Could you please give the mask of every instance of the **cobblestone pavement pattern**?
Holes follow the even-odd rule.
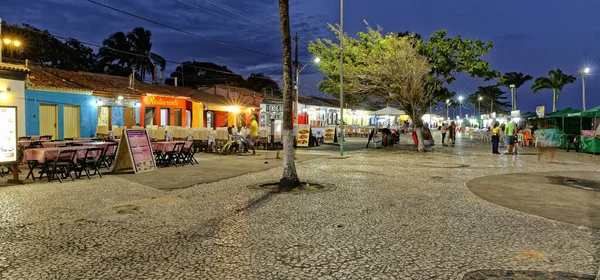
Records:
[[[526,150],[519,156],[490,155],[488,146],[462,139],[456,148],[438,147],[433,153],[419,154],[401,149],[356,151],[346,159],[324,157],[298,164],[298,173],[303,180],[337,185],[334,189],[317,193],[291,194],[271,194],[246,186],[277,180],[282,170],[278,168],[184,189],[167,192],[113,176],[97,179],[64,183],[40,184],[0,188],[0,278],[7,279],[464,279],[466,273],[486,269],[554,271],[595,275],[598,264],[598,231],[511,210],[480,199],[469,192],[464,183],[472,178],[505,173],[569,170],[598,171],[598,157],[584,154],[558,153],[557,164],[540,163]]]

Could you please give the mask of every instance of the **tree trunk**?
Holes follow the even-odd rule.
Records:
[[[424,131],[424,127],[423,122],[421,119],[422,116],[417,116],[416,119],[417,120],[413,119],[413,121],[415,125],[415,131],[417,138],[418,144],[417,142],[417,147],[419,152],[424,152],[425,150],[423,133]]]
[[[556,95],[556,91],[557,90],[553,89],[553,112],[556,112],[556,99],[557,101]]]
[[[292,74],[290,22],[289,19],[289,0],[279,0],[280,24],[282,37],[283,53],[283,152],[284,156],[283,161],[283,173],[279,185],[279,190],[282,191],[293,189],[300,185],[298,176],[296,171],[294,157],[293,136],[292,100],[293,102],[292,89]]]

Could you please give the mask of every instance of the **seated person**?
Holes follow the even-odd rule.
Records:
[[[234,137],[238,142],[238,145],[242,145],[244,148],[243,153],[248,153],[249,151],[249,145],[248,141],[243,135],[240,130],[242,129],[238,130],[233,133]]]

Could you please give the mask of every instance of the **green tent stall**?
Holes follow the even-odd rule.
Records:
[[[581,147],[583,152],[591,153],[595,154],[600,153],[600,138],[591,136],[581,136]],[[591,123],[583,128],[589,130],[594,130],[598,123],[597,121],[600,116],[600,105],[589,110],[585,111],[579,113],[581,120],[586,120]]]

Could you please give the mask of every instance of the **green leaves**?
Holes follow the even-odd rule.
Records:
[[[496,85],[492,85],[490,86],[479,86],[476,92],[467,97],[465,101],[473,104],[481,106],[482,111],[497,112],[502,112],[507,111],[507,108],[510,108],[510,103],[503,101],[508,98],[504,96],[504,92]],[[479,97],[481,97],[481,101],[479,101]]]
[[[551,89],[556,90],[557,93],[561,92],[564,86],[568,84],[574,83],[576,80],[576,76],[568,75],[564,73],[559,69],[555,69],[548,72],[548,77],[540,77],[535,80],[531,88],[534,94],[538,91],[544,89]]]
[[[509,72],[507,73],[506,73],[500,77],[500,82],[499,84],[503,86],[510,87],[510,85],[514,85],[516,89],[517,88],[521,87],[524,83],[528,81],[533,79],[533,77],[529,75],[524,75],[523,73],[519,72]]]

